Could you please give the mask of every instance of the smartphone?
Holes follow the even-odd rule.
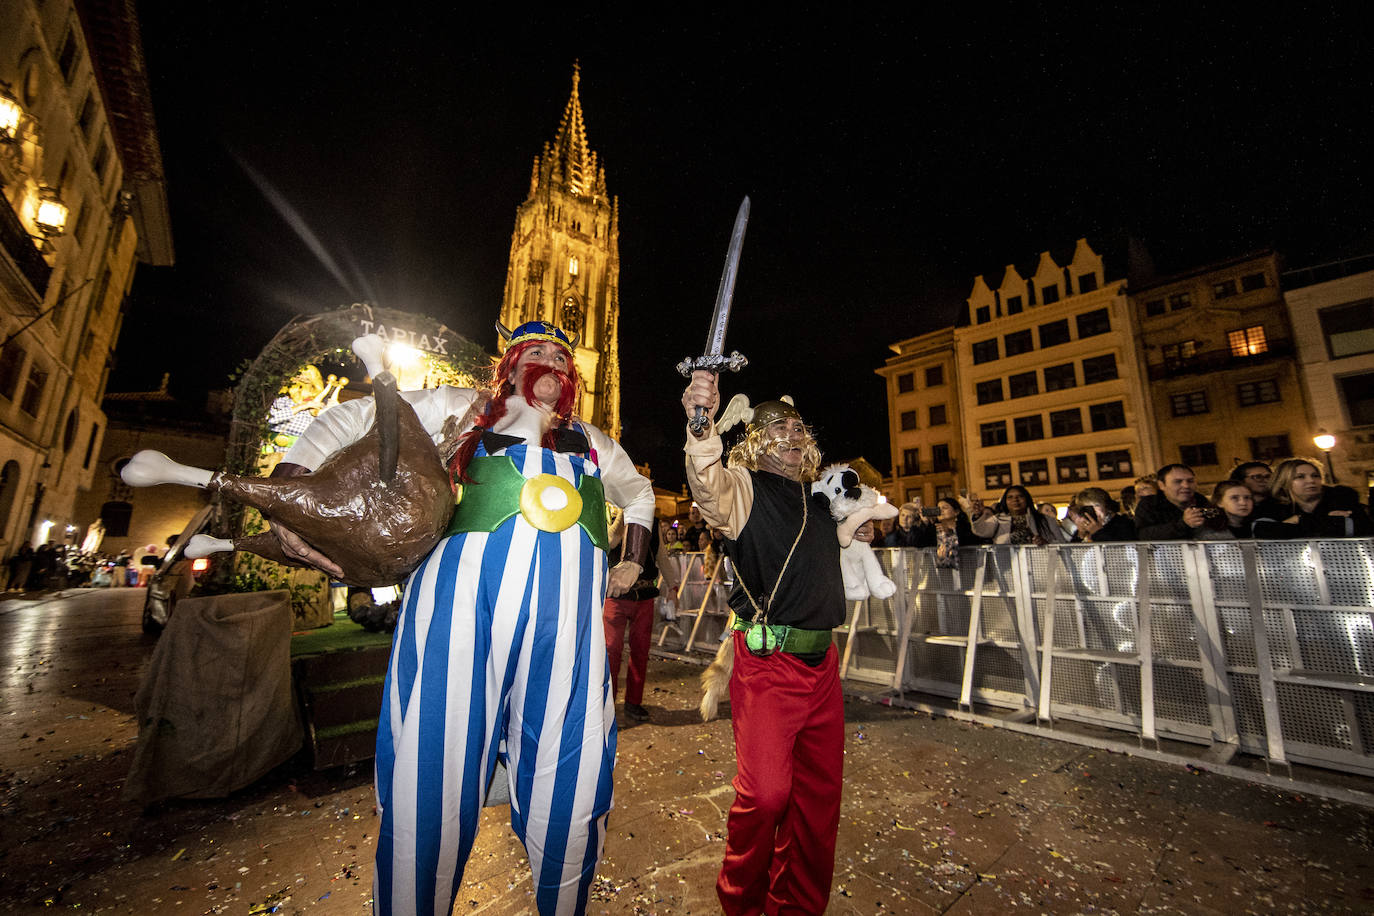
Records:
[[[940,517],[940,509],[936,507],[920,507],[920,514],[924,517],[934,519]]]
[[[1091,505],[1085,505],[1076,508],[1077,514],[1095,523],[1099,523],[1099,518],[1095,506]]]

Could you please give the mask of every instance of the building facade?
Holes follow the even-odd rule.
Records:
[[[1336,439],[1329,455],[1337,483],[1354,487],[1366,501],[1374,484],[1374,256],[1359,258],[1286,273],[1283,277],[1284,297],[1294,332],[1297,359],[1310,410],[1310,425],[1293,444],[1298,453],[1317,456],[1310,437],[1327,433]]]
[[[887,495],[891,502],[900,503],[919,499],[931,507],[940,497],[956,495],[958,487],[957,473],[962,461],[961,412],[953,328],[945,328],[889,345],[895,354],[876,373],[885,380],[888,406],[889,438],[891,445],[892,485]]]
[[[1224,479],[1239,462],[1253,460],[1275,461],[1311,445],[1306,397],[1298,375],[1293,337],[1281,294],[1279,257],[1275,251],[1264,251],[1212,264],[1136,287],[1129,298],[1140,329],[1139,341],[1147,368],[1155,425],[1159,432],[1161,463],[1178,462],[1190,466],[1204,486]]]
[[[101,406],[124,305],[137,263],[171,264],[172,248],[160,150],[152,113],[138,27],[131,4],[107,0],[72,2],[0,0],[0,273],[0,549],[8,556],[22,543],[69,538],[94,519],[75,517],[77,495],[91,486],[106,424]]]
[[[575,65],[571,93],[554,138],[534,160],[527,199],[517,209],[500,320],[508,329],[533,320],[552,322],[578,338],[574,358],[584,386],[577,413],[614,436],[619,436],[618,285],[620,267],[618,249],[618,199],[608,195],[604,170],[588,144],[579,94],[580,72]]]
[[[1142,368],[1138,358],[1125,280],[1107,280],[1103,260],[1084,239],[1079,239],[1070,258],[1043,252],[1029,278],[1009,264],[996,290],[977,277],[967,303],[967,317],[953,332],[962,404],[963,451],[967,459],[963,486],[996,500],[1011,483],[1025,486],[1036,500],[1065,505],[1080,488],[1095,485],[1114,493],[1155,466],[1157,454]]]

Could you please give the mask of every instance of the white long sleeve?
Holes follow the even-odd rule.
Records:
[[[653,524],[655,503],[651,482],[638,472],[632,459],[617,442],[591,424],[579,421],[596,453],[604,489],[609,500],[624,510],[626,521],[648,527]],[[347,402],[322,412],[282,459],[314,470],[337,450],[361,438],[372,427],[375,417],[375,404],[372,396]],[[438,445],[446,421],[451,416],[462,416],[472,404],[476,391],[444,385],[440,388],[401,392],[401,396],[413,407],[423,427]],[[522,405],[512,404],[503,422],[498,423],[494,431],[513,434],[528,426]]]

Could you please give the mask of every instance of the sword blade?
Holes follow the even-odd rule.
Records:
[[[706,356],[720,356],[723,352],[725,333],[729,317],[742,246],[750,210],[750,198],[745,195],[736,216],[719,286],[705,350]]]

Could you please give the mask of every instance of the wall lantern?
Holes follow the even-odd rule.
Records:
[[[18,141],[18,126],[23,112],[18,101],[12,93],[6,83],[0,81],[0,142],[10,143]]]
[[[33,221],[45,240],[61,236],[64,232],[69,210],[57,190],[45,186],[38,189],[38,203]]]

